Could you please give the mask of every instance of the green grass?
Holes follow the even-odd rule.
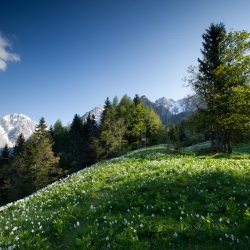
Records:
[[[104,161],[53,184],[27,198],[0,208],[0,249],[58,249],[62,250],[71,249],[196,249],[250,249],[250,164],[248,151],[250,147],[239,145],[234,147],[237,153],[230,156],[223,154],[196,156],[194,152],[183,150],[178,153],[172,150],[167,150],[166,145],[159,146],[138,150],[108,161]]]

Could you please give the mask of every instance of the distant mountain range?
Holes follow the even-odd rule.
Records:
[[[23,132],[25,139],[28,139],[35,130],[36,122],[32,120],[28,117],[22,114],[9,114],[0,118],[0,148],[4,147],[7,142],[9,148],[14,147],[17,137]],[[181,99],[177,101],[163,97],[159,99],[152,103],[146,96],[142,96],[141,99],[144,104],[154,109],[155,113],[159,116],[163,124],[165,124],[168,122],[176,123],[181,121],[185,117],[189,114],[189,112],[195,109],[194,105],[186,98]],[[85,113],[81,118],[85,121],[89,113],[96,116],[95,117],[98,124],[100,121],[101,115],[104,109],[104,105],[100,104],[90,111]]]
[[[195,110],[195,107],[190,99],[184,98],[177,101],[175,101],[172,99],[168,99],[164,97],[161,98],[156,100],[155,102],[151,102],[144,94],[141,98],[141,99],[145,105],[152,108],[155,112],[160,118],[163,124],[166,124],[167,122],[176,123],[180,122],[183,119],[192,111]]]
[[[155,112],[160,118],[163,124],[165,124],[168,122],[177,123],[179,122],[189,114],[189,112],[195,109],[194,105],[193,105],[189,99],[185,98],[175,101],[172,99],[168,99],[164,97],[163,97],[159,99],[154,102],[150,101],[144,94],[141,98],[141,99],[145,105],[153,109]],[[87,112],[81,117],[84,122],[88,115],[88,114],[93,115],[95,116],[97,123],[99,123],[102,112],[104,109],[104,105],[100,104],[89,112]]]

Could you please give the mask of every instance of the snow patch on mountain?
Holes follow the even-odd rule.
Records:
[[[24,136],[27,140],[30,136],[35,130],[37,123],[26,116],[22,114],[9,114],[0,118],[0,148],[3,148],[7,142],[9,148],[16,146],[15,145],[16,140],[22,132]]]
[[[155,103],[158,106],[162,106],[169,110],[173,115],[175,115],[179,114],[183,112],[188,112],[194,109],[193,105],[192,104],[189,99],[185,98],[181,99],[177,101],[175,101],[172,99],[168,99],[164,97],[163,97],[156,100]]]
[[[104,105],[103,104],[99,104],[99,105],[90,111],[85,113],[81,118],[83,122],[86,121],[88,115],[90,112],[90,116],[94,115],[95,117],[95,121],[96,119],[97,124],[100,124],[101,115],[104,109]]]

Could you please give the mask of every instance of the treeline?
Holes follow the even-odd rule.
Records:
[[[35,131],[29,139],[25,141],[23,134],[19,135],[12,153],[6,144],[0,155],[0,203],[1,205],[24,197],[67,175],[85,168],[98,161],[120,155],[130,150],[161,143],[166,143],[168,135],[166,126],[163,126],[160,119],[153,110],[144,105],[137,94],[133,100],[125,94],[120,101],[115,97],[112,102],[107,98],[105,102],[104,109],[99,123],[97,123],[94,116],[89,115],[84,123],[79,115],[75,115],[70,126],[63,126],[59,119],[52,127],[48,128],[43,116],[36,127]]]

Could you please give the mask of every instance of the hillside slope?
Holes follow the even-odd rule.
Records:
[[[55,183],[27,198],[0,208],[0,248],[6,249],[129,249],[250,249],[249,237],[250,215],[250,166],[249,155],[234,155],[230,156],[218,155],[197,157],[191,152],[181,152],[167,151],[166,146],[158,146],[131,152],[123,156],[108,161],[104,161]]]

